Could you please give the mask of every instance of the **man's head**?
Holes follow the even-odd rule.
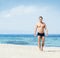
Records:
[[[39,17],[40,22],[42,22],[43,18],[44,17],[40,16]]]

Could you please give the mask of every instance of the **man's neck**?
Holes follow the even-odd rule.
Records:
[[[41,20],[40,23],[43,23]]]

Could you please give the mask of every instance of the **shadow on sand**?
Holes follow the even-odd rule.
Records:
[[[44,52],[60,52],[60,50],[44,50]]]

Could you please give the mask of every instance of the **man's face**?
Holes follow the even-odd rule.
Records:
[[[40,22],[42,22],[42,20],[44,19],[40,18]]]

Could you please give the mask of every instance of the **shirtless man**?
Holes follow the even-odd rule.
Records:
[[[34,32],[34,36],[36,36],[36,30],[38,33],[37,32],[38,38],[38,45],[39,49],[43,51],[44,44],[45,38],[44,28],[46,31],[46,35],[48,35],[48,31],[46,25],[42,20],[43,20],[43,17],[41,15],[39,18],[39,22],[36,24]],[[42,45],[40,42],[41,38],[42,40]]]

